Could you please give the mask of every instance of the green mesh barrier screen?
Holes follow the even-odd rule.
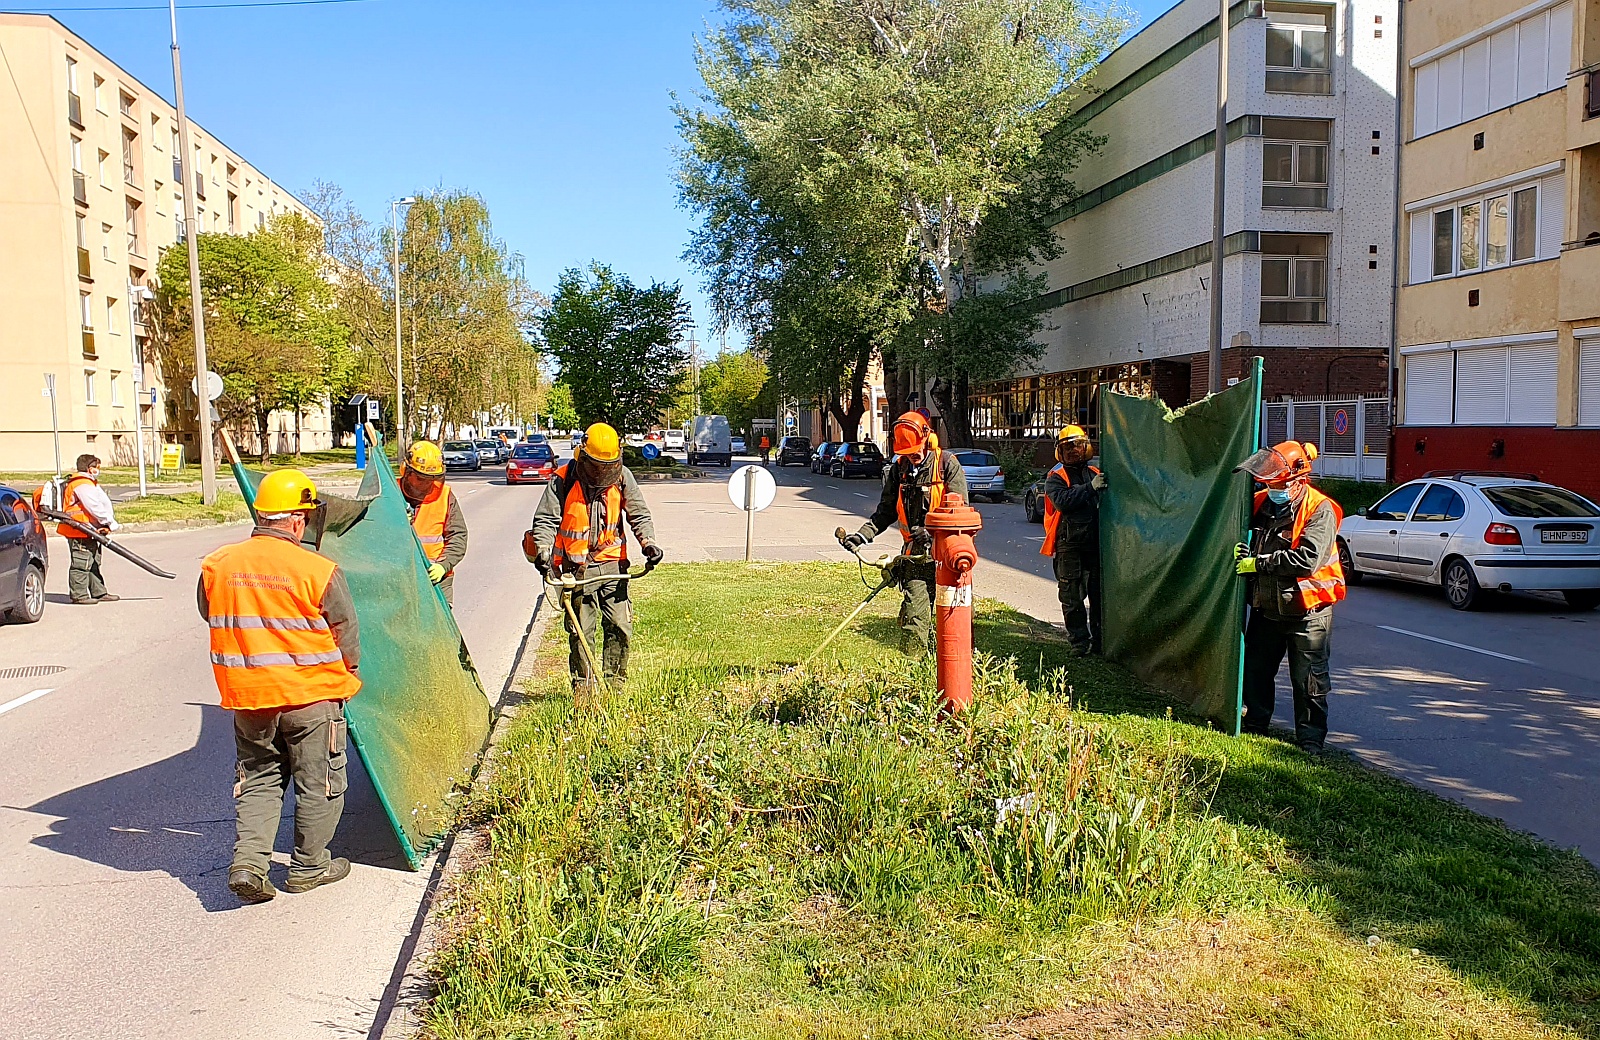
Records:
[[[446,834],[452,819],[451,792],[471,779],[490,730],[491,708],[451,612],[427,574],[427,562],[411,528],[403,496],[381,448],[370,453],[362,484],[355,499],[320,492],[330,509],[320,552],[339,564],[349,584],[360,624],[362,690],[347,704],[349,733],[413,870]],[[256,487],[265,474],[233,462],[233,471],[252,510]]]
[[[1101,503],[1101,549],[1105,655],[1187,703],[1226,732],[1237,735],[1242,711],[1244,584],[1236,575],[1232,549],[1246,536],[1251,508],[1251,480],[1231,470],[1258,448],[1261,364],[1258,358],[1251,378],[1174,413],[1156,398],[1133,397],[1103,390],[1100,396],[1101,464],[1109,487]]]

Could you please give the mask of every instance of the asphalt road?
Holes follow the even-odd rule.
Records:
[[[1336,609],[1330,742],[1391,773],[1556,844],[1576,848],[1600,866],[1600,611],[1574,612],[1555,596],[1523,595],[1503,597],[1487,611],[1466,613],[1451,609],[1437,589],[1370,579]],[[985,521],[977,542],[983,559],[976,577],[979,591],[1059,626],[1062,617],[1046,559],[1039,555],[1043,527],[1026,523],[1021,504],[976,504]],[[778,507],[791,500],[814,510],[816,541],[823,542],[842,512],[865,515],[876,501],[878,487],[872,480],[836,480],[795,467],[775,471],[781,487]],[[1292,698],[1285,668],[1280,675],[1276,723],[1292,730]]]
[[[404,941],[414,927],[428,872],[409,873],[354,754],[349,799],[333,852],[355,862],[352,877],[338,885],[245,908],[225,888],[233,838],[231,718],[220,707],[193,598],[199,562],[213,547],[245,537],[247,527],[237,526],[127,536],[135,551],[179,574],[175,582],[154,578],[107,553],[105,577],[122,602],[80,608],[67,604],[65,546],[53,537],[46,617],[34,626],[0,626],[0,670],[41,665],[59,671],[0,680],[0,978],[0,1034],[11,1040],[269,1037],[273,1040],[367,1036],[388,988]],[[471,526],[470,550],[454,582],[458,620],[490,696],[498,696],[533,611],[537,590],[519,547],[539,489],[502,486],[498,472],[452,477]],[[287,818],[277,848],[292,844]]]

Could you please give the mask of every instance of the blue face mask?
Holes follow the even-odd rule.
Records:
[[[1278,505],[1289,504],[1291,497],[1289,490],[1273,488],[1267,491],[1268,500]]]

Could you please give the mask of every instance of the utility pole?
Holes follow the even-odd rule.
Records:
[[[194,340],[197,390],[207,386],[208,367],[195,214],[195,198],[201,173],[193,159],[189,124],[186,114],[177,31],[175,0],[169,0],[171,47],[177,117],[180,132],[181,168],[183,179],[184,224],[191,288],[192,328]],[[209,393],[197,392],[197,403],[203,504],[214,504],[217,497],[216,470]]]
[[[1222,389],[1221,348],[1223,322],[1222,291],[1225,233],[1224,227],[1226,179],[1227,116],[1229,64],[1229,0],[1219,0],[1219,46],[1216,131],[1215,135],[1214,226],[1213,231],[1210,300],[1210,331],[1208,361],[1208,393],[1217,393]]]
[[[690,335],[690,344],[692,368],[693,390],[693,416],[701,415],[700,406],[700,367],[697,341],[695,337],[695,330],[691,326]]]
[[[405,197],[392,202],[393,272],[395,294],[395,326],[396,425],[397,451],[403,454],[407,448],[405,435],[406,415],[404,407],[403,376],[403,344],[401,326],[402,317],[401,300],[400,237],[398,223],[398,208],[402,205],[410,205],[416,201],[415,197]]]

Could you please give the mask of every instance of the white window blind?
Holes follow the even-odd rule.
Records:
[[[1568,2],[1530,16],[1482,40],[1473,40],[1413,70],[1413,137],[1421,137],[1564,87],[1571,60],[1574,6]]]
[[[1540,181],[1539,216],[1539,239],[1538,252],[1541,259],[1559,259],[1564,238],[1566,211],[1566,179],[1564,171],[1545,177]]]
[[[1405,358],[1405,424],[1410,425],[1449,425],[1452,421],[1454,353],[1447,350],[1434,353],[1412,355]]]
[[[1411,215],[1409,236],[1410,268],[1410,283],[1417,284],[1429,281],[1432,277],[1432,212],[1424,211]]]
[[[1586,338],[1578,340],[1579,364],[1579,406],[1578,423],[1585,426],[1600,426],[1600,338]]]
[[[1504,345],[1456,351],[1456,368],[1455,421],[1461,425],[1499,424],[1507,421],[1508,378],[1507,349]]]
[[[1514,424],[1551,425],[1556,424],[1558,343],[1552,340],[1538,343],[1512,345],[1509,349],[1509,397],[1507,421]]]

